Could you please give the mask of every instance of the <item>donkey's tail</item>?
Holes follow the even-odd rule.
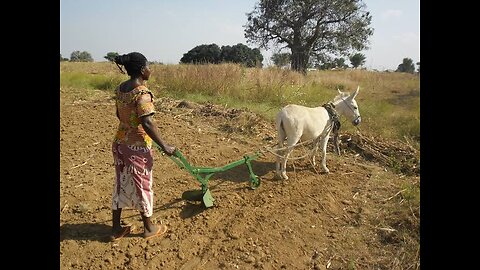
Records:
[[[281,112],[277,114],[276,121],[277,136],[279,144],[279,146],[280,148],[286,138],[286,133],[283,122],[282,112]]]

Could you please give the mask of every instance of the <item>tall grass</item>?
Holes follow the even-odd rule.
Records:
[[[304,76],[296,72],[275,68],[247,68],[234,64],[206,65],[151,65],[152,74],[147,86],[159,97],[165,96],[199,102],[210,102],[236,108],[247,108],[262,115],[268,120],[273,121],[275,113],[284,105],[292,103],[308,106],[320,106],[334,98],[338,90],[352,92],[360,85],[360,90],[357,101],[363,122],[357,128],[368,135],[419,142],[420,134],[420,76],[405,73],[377,72],[362,70],[324,71],[313,71]],[[78,63],[62,62],[60,65],[61,87],[92,89],[111,91],[122,81],[129,77],[120,73],[115,65],[107,62],[97,63]],[[341,128],[351,132],[354,128],[345,118]]]
[[[211,64],[209,65],[183,65],[155,66],[153,69],[153,77],[158,88],[163,89],[171,96],[182,97],[194,94],[200,94],[212,97],[231,97],[241,102],[250,101],[272,103],[278,103],[280,100],[285,99],[285,95],[289,88],[299,84],[302,80],[301,75],[292,72],[276,69],[257,69],[247,68],[232,64],[227,64],[215,65]]]

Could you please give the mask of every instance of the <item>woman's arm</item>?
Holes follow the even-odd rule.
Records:
[[[161,138],[160,132],[158,128],[155,125],[152,118],[152,115],[141,116],[141,124],[145,131],[152,139],[154,141],[158,144],[167,155],[173,155],[175,151],[175,147],[168,144]]]

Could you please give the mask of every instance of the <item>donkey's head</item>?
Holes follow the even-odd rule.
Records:
[[[352,124],[356,126],[361,122],[361,118],[358,107],[357,103],[354,98],[358,95],[359,89],[359,85],[356,91],[352,94],[347,93],[345,92],[341,92],[337,87],[337,91],[340,93],[335,97],[333,104],[334,103],[336,111],[341,115],[343,115],[347,118],[351,120]]]

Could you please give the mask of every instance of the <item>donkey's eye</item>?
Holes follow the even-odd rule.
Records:
[[[355,106],[352,108],[355,109],[355,110],[359,108]]]

